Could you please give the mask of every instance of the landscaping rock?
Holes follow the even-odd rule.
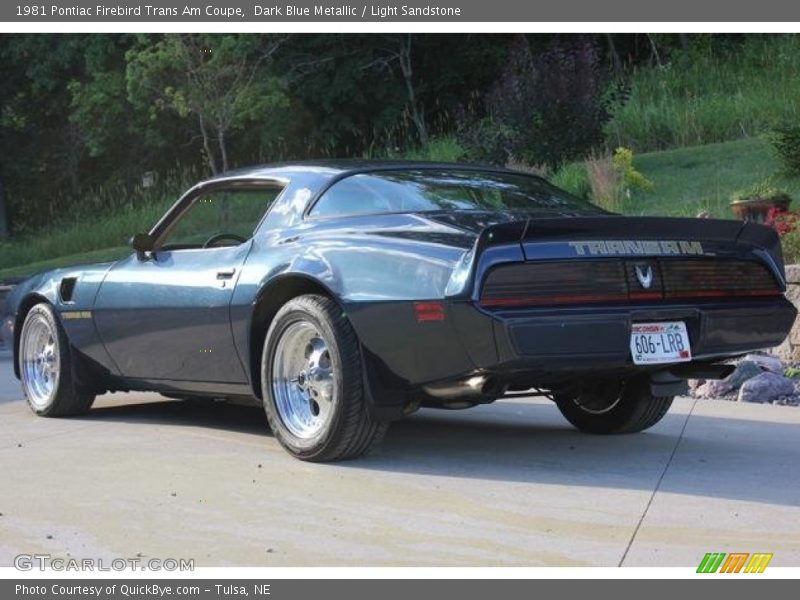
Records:
[[[788,284],[785,294],[786,298],[792,302],[796,307],[800,304],[800,284]]]
[[[781,397],[775,400],[773,404],[777,405],[786,406],[794,406],[792,407],[800,406],[800,396],[796,395],[792,396]]]
[[[784,371],[784,365],[781,359],[774,356],[758,354],[749,354],[742,359],[742,363],[749,362],[755,363],[757,365],[763,370],[782,375]]]
[[[800,264],[793,264],[785,266],[786,279],[787,283],[794,284],[800,284]]]
[[[793,344],[788,337],[778,346],[772,350],[783,360],[788,361],[793,361],[800,360],[800,347]]]
[[[702,379],[689,379],[688,382],[689,389],[694,391],[701,387],[702,385],[706,383],[706,380]]]
[[[743,361],[739,363],[733,373],[723,380],[721,381],[729,386],[729,391],[732,390],[737,389],[747,381],[763,373],[764,371],[758,364],[752,361],[743,360]]]
[[[790,334],[784,342],[773,351],[783,360],[789,362],[800,362],[800,319],[797,319]],[[794,264],[785,266],[787,286],[785,295],[796,307],[800,308],[800,265]]]
[[[757,403],[764,403],[771,402],[783,396],[790,396],[795,394],[795,383],[792,379],[770,372],[764,372],[746,381],[739,390],[738,401],[742,402]]]
[[[702,398],[719,398],[727,395],[736,390],[735,387],[731,385],[724,380],[709,380],[695,390],[695,396]]]

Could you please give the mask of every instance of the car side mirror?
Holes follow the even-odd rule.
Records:
[[[138,260],[146,260],[146,253],[152,253],[154,249],[154,239],[148,233],[136,233],[130,240],[130,245],[137,254]]]

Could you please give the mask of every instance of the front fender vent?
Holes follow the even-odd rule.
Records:
[[[59,288],[59,294],[60,298],[63,303],[67,303],[72,302],[75,286],[77,281],[77,277],[66,277],[61,280]]]

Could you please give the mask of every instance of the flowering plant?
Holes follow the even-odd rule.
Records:
[[[773,227],[781,237],[795,230],[800,220],[800,213],[781,209],[777,207],[771,207],[768,212],[764,224]]]

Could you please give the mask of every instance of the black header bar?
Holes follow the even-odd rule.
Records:
[[[800,21],[800,3],[783,0],[761,0],[756,3],[739,0],[672,0],[668,2],[643,2],[639,0],[560,0],[556,2],[521,0],[402,0],[398,2],[367,2],[351,0],[297,0],[290,2],[263,0],[208,0],[160,1],[112,0],[107,2],[95,0],[11,0],[0,3],[0,22],[227,22],[236,23],[259,22],[493,22],[794,22]]]

